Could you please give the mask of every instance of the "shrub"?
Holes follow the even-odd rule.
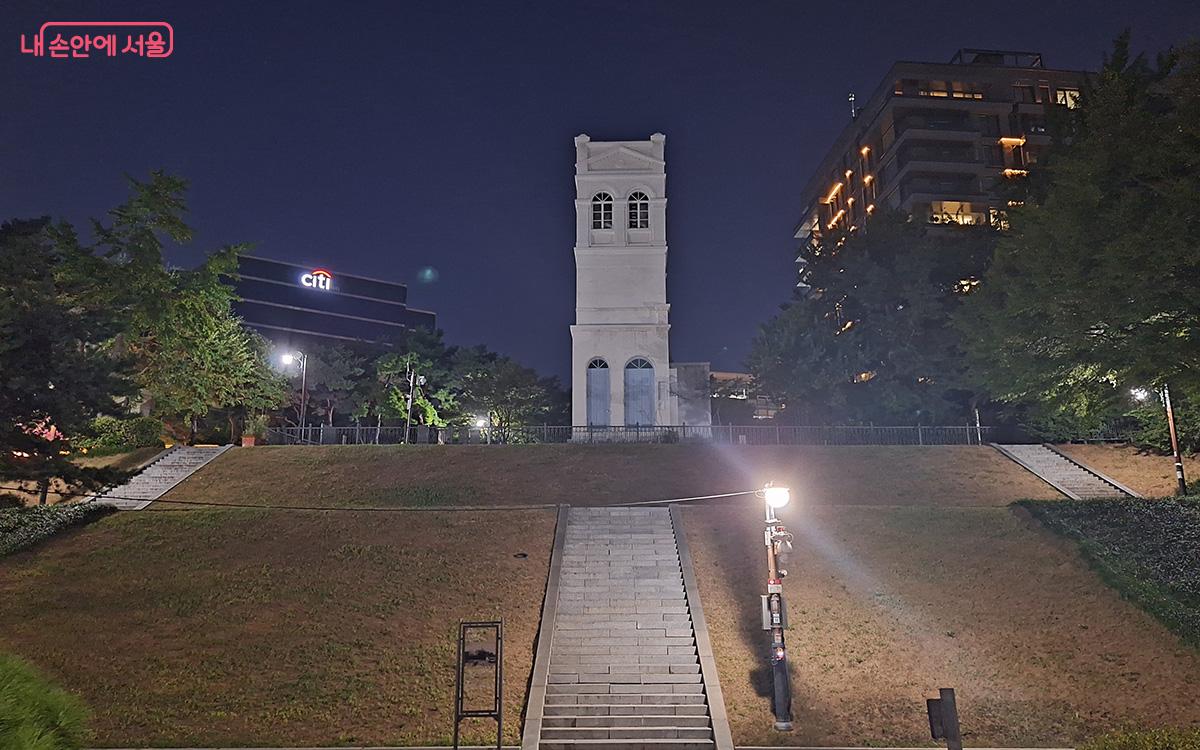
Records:
[[[1076,541],[1082,554],[1107,582],[1192,644],[1200,646],[1200,578],[1195,571],[1200,568],[1200,503],[1196,499],[1167,498],[1154,500],[1135,499],[1068,501],[1023,501],[1019,503],[1050,529]]]
[[[244,421],[243,430],[243,434],[261,438],[265,436],[268,428],[268,417],[264,414],[248,415]]]
[[[117,452],[161,445],[161,435],[164,427],[161,421],[150,417],[134,417],[122,419],[106,415],[93,418],[86,434],[73,438],[72,445],[77,448],[82,448],[94,453]]]
[[[0,558],[34,545],[65,529],[91,522],[116,510],[110,506],[94,503],[47,505],[27,508],[0,510]],[[0,743],[0,748],[6,747]]]
[[[1079,750],[1200,750],[1200,729],[1155,729],[1140,731],[1119,731],[1093,738],[1080,746]]]
[[[20,508],[24,507],[24,502],[20,496],[12,493],[0,493],[0,509]]]
[[[85,740],[87,711],[77,698],[47,681],[25,662],[13,656],[0,654],[0,747],[9,750],[77,750]]]

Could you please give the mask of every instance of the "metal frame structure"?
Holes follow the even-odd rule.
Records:
[[[503,620],[495,621],[460,621],[457,654],[455,707],[453,745],[456,750],[460,747],[460,724],[463,719],[474,718],[493,718],[496,723],[496,750],[501,750],[503,737]],[[473,629],[478,630],[494,630],[496,644],[494,678],[493,706],[488,710],[464,708],[464,672],[467,656],[465,649],[468,631]]]

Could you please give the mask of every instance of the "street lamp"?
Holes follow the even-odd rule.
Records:
[[[418,375],[410,363],[406,371],[409,387],[409,391],[407,400],[406,419],[406,428],[403,443],[408,445],[411,428],[413,399],[414,400],[415,387],[425,385],[427,379],[422,375]]]
[[[787,505],[790,500],[790,489],[769,483],[754,494],[764,499],[765,511],[765,523],[764,540],[767,552],[768,577],[767,594],[764,598],[763,629],[771,631],[771,648],[769,657],[773,678],[773,712],[775,717],[774,728],[780,731],[792,731],[790,681],[788,671],[784,633],[786,614],[782,597],[782,580],[788,572],[780,567],[790,552],[792,536],[776,516],[775,511]]]
[[[1164,383],[1160,394],[1165,410],[1174,461],[1177,484],[1177,494],[1182,496],[1187,494],[1187,488],[1176,428],[1172,404],[1170,397],[1169,387]],[[1130,391],[1134,399],[1143,403],[1148,400],[1150,393],[1146,388],[1136,387]]]
[[[301,389],[302,393],[299,420],[299,425],[303,434],[306,418],[306,405],[307,401],[306,380],[306,375],[307,355],[302,352],[297,350],[296,352],[287,352],[281,355],[281,361],[285,366],[289,366],[295,363],[299,363],[301,375]]]

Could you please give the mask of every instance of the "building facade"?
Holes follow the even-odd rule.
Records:
[[[402,340],[406,332],[418,328],[433,329],[437,320],[432,312],[410,308],[407,304],[407,287],[403,284],[348,274],[325,267],[305,266],[251,256],[241,256],[238,277],[233,283],[239,299],[234,305],[235,312],[250,326],[278,345],[293,346],[307,340],[385,345]]]
[[[591,427],[677,425],[680,419],[676,371],[670,366],[666,265],[665,135],[653,134],[648,141],[594,142],[585,134],[575,137],[576,159],[576,321],[570,328],[572,339],[572,424]]]
[[[1040,53],[963,49],[947,63],[896,62],[860,110],[851,102],[852,117],[805,186],[796,237],[808,243],[833,230],[854,230],[883,206],[904,211],[920,221],[936,224],[1002,224],[1009,200],[1004,183],[1024,177],[1037,164],[1039,152],[1050,144],[1046,121],[1053,107],[1075,108],[1089,73],[1045,68]]]

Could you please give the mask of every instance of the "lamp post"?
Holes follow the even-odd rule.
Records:
[[[301,433],[303,436],[306,420],[306,405],[307,401],[306,376],[307,355],[302,352],[297,350],[296,352],[291,352],[285,353],[280,357],[284,365],[291,365],[298,362],[300,366],[301,380],[301,403],[299,415],[299,425],[301,429]]]
[[[415,387],[422,386],[427,382],[425,376],[418,375],[410,364],[407,369],[407,376],[409,387],[406,410],[406,428],[404,436],[403,444],[409,444],[409,436],[411,429],[413,400],[414,400]]]
[[[1175,471],[1177,482],[1177,494],[1182,496],[1187,494],[1187,487],[1183,467],[1181,451],[1179,445],[1173,409],[1168,385],[1163,384],[1160,395],[1165,410],[1171,446],[1173,454]],[[1144,388],[1132,388],[1131,395],[1140,402],[1144,402],[1149,398],[1150,392]]]
[[[780,567],[791,547],[791,535],[777,517],[775,511],[790,502],[790,492],[788,488],[768,484],[755,494],[764,499],[765,511],[764,540],[767,552],[768,581],[763,628],[771,631],[771,648],[769,658],[773,679],[773,699],[774,729],[789,732],[792,728],[790,680],[788,670],[784,632],[786,617],[782,595],[782,580],[788,572]]]

